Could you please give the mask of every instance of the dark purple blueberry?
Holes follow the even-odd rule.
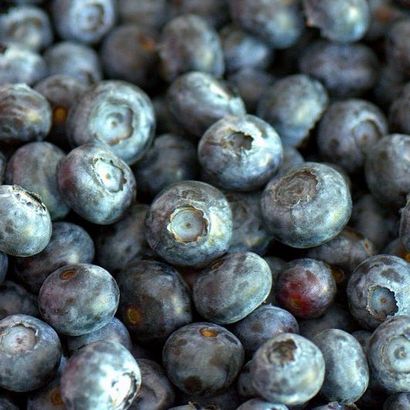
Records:
[[[410,197],[408,197],[407,202],[405,206],[400,212],[401,213],[400,220],[400,228],[399,232],[400,240],[404,248],[408,251],[410,251]]]
[[[392,395],[385,401],[383,406],[383,410],[406,410],[410,408],[410,393],[398,393]]]
[[[389,122],[392,130],[401,133],[406,134],[410,134],[410,117],[409,113],[410,105],[410,82],[402,87],[401,91],[393,101],[390,107],[389,118]]]
[[[407,18],[400,19],[392,25],[386,36],[386,50],[387,60],[391,62],[407,74],[410,74],[410,45],[406,40],[410,35],[410,20],[407,16]]]
[[[361,345],[364,352],[366,356],[367,356],[369,345],[371,335],[372,337],[372,332],[365,330],[358,330],[351,333]]]
[[[169,9],[168,0],[118,0],[118,9],[120,20],[125,23],[129,23],[154,31],[160,29],[167,19],[169,15]]]
[[[11,281],[7,280],[0,284],[0,319],[3,319],[9,316],[19,314],[29,315],[35,317],[39,317],[39,314],[36,297],[30,293],[20,285]]]
[[[256,391],[253,386],[251,372],[250,374],[251,366],[251,360],[246,362],[241,371],[238,377],[237,382],[237,390],[241,398],[246,398],[246,399],[255,397],[258,395]]]

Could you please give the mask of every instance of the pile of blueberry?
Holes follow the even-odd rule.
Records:
[[[301,410],[410,410],[410,0],[4,0],[0,2],[0,410]]]

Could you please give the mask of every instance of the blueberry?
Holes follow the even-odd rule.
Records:
[[[343,330],[335,329],[329,329],[319,332],[314,336],[313,341],[321,350],[324,357],[326,369],[325,378],[321,391],[322,395],[331,401],[339,401],[343,403],[353,403],[359,399],[366,391],[369,381],[369,372],[366,357],[360,344],[353,336]]]
[[[351,333],[356,339],[360,344],[366,356],[367,356],[369,346],[370,338],[373,334],[369,331],[365,330],[357,330]]]
[[[299,61],[300,71],[305,74],[313,77],[322,82],[331,95],[337,97],[356,97],[363,94],[374,86],[378,78],[379,64],[376,56],[372,50],[363,44],[342,44],[323,40],[319,40],[309,45],[302,54]]]
[[[55,27],[60,37],[66,40],[78,41],[89,44],[93,44],[99,42],[105,34],[107,34],[115,24],[116,16],[116,5],[114,0],[55,0],[52,5],[52,14]]]
[[[60,219],[66,216],[69,212],[69,208],[65,203],[62,198],[58,188],[57,177],[57,171],[60,161],[65,157],[65,153],[61,149],[54,145],[47,142],[32,142],[20,147],[11,157],[8,162],[6,173],[6,183],[10,185],[18,185],[25,189],[38,195],[46,206],[53,220]]]
[[[118,9],[120,20],[126,23],[131,23],[137,26],[146,28],[154,31],[159,29],[167,19],[169,13],[167,0],[118,0]]]
[[[214,77],[206,73],[196,72],[190,72],[176,79],[171,85],[168,91],[167,98],[169,109],[174,119],[189,133],[199,138],[213,123],[227,115],[242,116],[245,112],[245,107],[241,98],[224,83],[218,80]]]
[[[1,364],[0,373],[0,386],[9,390],[19,392],[24,392],[36,389],[45,385],[56,372],[62,355],[60,341],[57,334],[52,328],[42,321],[31,316],[20,314],[6,317],[0,321],[0,360]]]
[[[114,318],[107,324],[99,329],[80,336],[70,336],[66,338],[66,343],[68,350],[72,353],[77,351],[85,346],[95,342],[102,341],[116,342],[121,344],[131,352],[132,344],[130,335],[124,324],[116,318]]]
[[[386,50],[387,60],[395,63],[393,64],[399,68],[408,75],[410,72],[410,47],[406,39],[410,34],[410,18],[403,18],[394,23],[388,32],[386,36]]]
[[[244,253],[231,253],[217,260],[206,269],[200,273],[193,286],[193,299],[197,312],[204,318],[217,324],[228,324],[237,322],[248,315],[261,305],[269,294],[272,284],[272,276],[268,264],[259,256],[250,252]]]
[[[315,124],[321,117],[328,104],[328,96],[326,90],[320,82],[303,74],[288,76],[274,83],[272,87],[268,89],[261,99],[258,106],[258,115],[272,125],[281,137],[284,145],[300,146],[309,135]]]
[[[96,261],[98,265],[106,269],[114,275],[125,268],[130,262],[141,258],[145,255],[149,253],[149,247],[146,241],[145,234],[145,220],[149,207],[142,204],[133,204],[126,212],[121,220],[115,223],[107,226],[102,226],[94,237],[96,249]]]
[[[410,331],[410,316],[397,316],[387,320],[378,327],[374,332],[370,340],[369,346],[368,357],[370,368],[375,379],[384,389],[392,393],[406,392],[409,388],[410,377],[407,371],[407,359],[409,352],[409,348],[408,335]]]
[[[382,251],[383,254],[391,255],[399,257],[403,259],[407,262],[409,262],[410,260],[410,252],[404,247],[402,242],[400,238],[397,238],[392,241],[387,244],[387,245]]]
[[[29,290],[37,294],[44,281],[52,272],[65,265],[75,263],[88,263],[92,262],[94,255],[94,245],[92,239],[84,229],[77,225],[65,222],[57,222],[52,224],[52,233],[50,241],[45,249],[38,254],[30,257],[15,258],[14,263],[14,272],[17,278],[26,285]]]
[[[286,410],[289,408],[288,407],[282,404],[276,404],[264,401],[265,400],[257,399],[250,399],[238,407],[237,410]]]
[[[51,111],[50,106],[45,98],[40,94],[25,84],[6,84],[0,86],[0,98],[1,102],[0,109],[0,141],[4,143],[14,143],[14,144],[39,140],[43,140],[47,135],[51,126]]]
[[[261,195],[257,192],[246,193],[230,192],[226,192],[225,195],[229,203],[232,213],[233,225],[232,238],[229,249],[229,253],[236,252],[244,252],[248,251],[263,255],[266,251],[273,237],[267,231],[264,226],[262,219],[260,200]]]
[[[204,397],[198,396],[193,396],[185,394],[180,394],[180,402],[187,402],[191,405],[196,409],[207,410],[235,410],[239,406],[241,401],[235,387],[231,385],[228,389],[223,390],[222,393],[213,394],[213,395]]]
[[[34,392],[28,397],[27,404],[27,410],[65,410],[66,408],[64,405],[61,395],[60,386],[60,376],[56,377],[49,383],[44,387]]]
[[[80,336],[100,329],[111,321],[117,309],[119,301],[119,289],[113,277],[104,269],[95,265],[87,264],[70,264],[58,269],[48,276],[41,287],[38,298],[39,308],[42,317],[56,329],[59,333],[71,336]]]
[[[46,77],[48,73],[48,68],[44,59],[37,53],[28,49],[21,45],[13,44],[5,45],[0,42],[0,85],[3,85],[11,83],[24,83],[28,85],[32,85]]]
[[[3,184],[4,180],[5,173],[7,164],[7,160],[6,157],[3,152],[0,151],[0,185]]]
[[[410,408],[410,393],[396,393],[398,394],[391,395],[385,402],[383,406],[383,410],[405,410],[409,408]]]
[[[287,262],[286,262],[282,259],[278,257],[269,256],[265,256],[264,259],[268,264],[271,271],[272,277],[272,286],[271,291],[269,295],[265,301],[265,303],[270,303],[274,305],[276,305],[276,284],[279,273],[286,267]]]
[[[410,136],[402,134],[393,134],[384,137],[375,144],[369,152],[365,164],[365,174],[368,187],[372,194],[380,203],[397,209],[405,204],[406,195],[410,190],[410,185],[406,177],[407,173],[407,168],[410,164],[410,158],[408,155],[410,152]]]
[[[258,38],[251,35],[233,25],[228,25],[220,33],[225,62],[226,70],[229,72],[235,72],[241,70],[254,68],[257,69],[265,69],[272,63],[274,52],[269,46]]]
[[[9,263],[8,258],[6,254],[2,252],[0,252],[0,285],[5,280],[8,269]]]
[[[367,259],[358,266],[350,278],[347,289],[347,294],[349,302],[350,310],[353,315],[364,328],[375,328],[388,318],[393,316],[409,314],[409,305],[408,301],[407,286],[410,286],[410,264],[395,256],[385,255],[377,255]]]
[[[312,408],[312,410],[359,410],[357,406],[354,404],[342,404],[338,402],[330,402],[330,403]]]
[[[36,195],[30,193],[19,186],[15,185],[0,185],[0,219],[2,222],[4,230],[0,236],[0,251],[9,255],[26,257],[34,255],[42,251],[47,245],[51,236],[52,226],[50,216],[46,207]]]
[[[307,20],[307,25],[319,28],[322,37],[335,41],[344,42],[352,42],[360,40],[365,34],[370,24],[370,10],[367,0],[303,0],[304,9]]]
[[[179,181],[195,179],[198,173],[198,165],[196,155],[196,148],[192,142],[177,135],[171,134],[164,134],[155,138],[152,145],[148,150],[142,159],[138,162],[134,168],[136,178],[139,184],[139,190],[151,197],[155,196],[162,190],[174,183]]]
[[[229,247],[232,233],[232,214],[228,202],[220,191],[208,184],[196,181],[184,181],[172,185],[159,194],[152,203],[146,219],[146,238],[152,249],[168,262],[176,265],[201,267],[224,254]]]
[[[303,259],[296,259],[288,263],[284,269],[279,274],[276,286],[276,298],[279,304],[297,317],[305,319],[311,319],[321,316],[332,303],[336,294],[336,284],[330,268],[326,263],[312,259],[307,258]]]
[[[246,362],[241,371],[238,377],[237,382],[237,390],[240,396],[247,399],[255,397],[258,395],[255,390],[252,383],[252,377],[250,372],[251,370],[251,360]]]
[[[272,180],[265,189],[262,195],[262,214],[266,223],[267,227],[276,238],[283,243],[296,248],[308,248],[318,246],[332,239],[342,231],[350,218],[352,204],[349,189],[343,176],[332,168],[323,164],[308,162],[293,168],[280,178]]]
[[[8,280],[5,280],[0,286],[0,319],[3,319],[9,316],[17,314],[23,314],[38,317],[39,315],[36,298],[24,288],[18,284]]]
[[[205,179],[216,185],[229,190],[248,191],[257,189],[265,185],[268,181],[277,171],[281,163],[283,154],[281,141],[279,136],[269,124],[255,116],[248,115],[240,117],[225,117],[213,124],[202,137],[198,146],[198,157]]]
[[[165,80],[171,82],[177,77],[185,73],[192,71],[199,71],[213,75],[218,78],[222,76],[225,70],[223,51],[219,37],[215,30],[202,18],[196,15],[187,14],[175,18],[168,22],[162,31],[159,47],[160,65],[160,72]]]
[[[403,245],[404,248],[408,251],[410,251],[410,198],[409,196],[407,202],[405,206],[400,212],[401,212],[400,223],[400,230],[399,234],[400,236],[400,240]]]
[[[58,185],[64,200],[73,210],[83,218],[95,224],[105,225],[113,223],[119,220],[134,200],[136,188],[135,178],[130,168],[104,145],[99,143],[89,143],[72,150],[60,163],[58,171]]]
[[[401,91],[393,101],[390,107],[389,118],[390,125],[392,130],[406,134],[410,134],[410,118],[409,114],[410,100],[410,84],[405,84],[407,85],[402,85]]]
[[[67,122],[67,130],[70,143],[75,146],[96,142],[104,144],[105,148],[110,150],[121,159],[127,163],[132,164],[142,157],[151,144],[155,131],[155,120],[153,107],[149,98],[142,90],[131,84],[120,81],[110,80],[101,82],[84,93],[79,102],[70,112]]]
[[[202,396],[212,395],[226,388],[233,383],[242,366],[244,358],[244,353],[242,345],[236,337],[223,327],[210,323],[199,322],[184,326],[173,333],[168,339],[163,350],[163,363],[169,378],[179,389],[188,394]]]
[[[232,20],[242,28],[261,38],[272,46],[281,49],[289,47],[296,43],[302,34],[304,28],[302,10],[301,12],[299,1],[293,0],[230,0],[230,8]]]
[[[99,57],[95,50],[90,47],[73,42],[60,42],[53,45],[44,52],[44,57],[49,69],[50,75],[62,74],[74,77],[84,85],[90,85],[101,81],[102,77],[102,69]]]
[[[132,410],[162,410],[169,409],[175,401],[175,394],[174,389],[167,377],[162,367],[152,360],[144,359],[139,359],[138,364],[140,368],[142,381],[141,388],[137,396],[129,409]]]
[[[150,33],[133,24],[121,25],[112,30],[105,38],[101,48],[101,59],[104,70],[110,78],[128,81],[142,87],[149,87],[155,84],[156,77],[155,72],[158,59],[156,37]]]
[[[363,100],[353,99],[332,103],[325,113],[318,127],[318,146],[320,153],[324,159],[340,165],[345,171],[351,173],[361,169],[364,163],[365,158],[371,149],[388,131],[386,118],[380,109],[372,103]]]
[[[117,275],[117,279],[120,290],[120,301],[119,312],[123,321],[138,342],[148,344],[157,343],[163,343],[173,331],[192,321],[191,299],[187,286],[176,270],[169,265],[152,260],[143,260],[132,263]]]
[[[301,165],[305,162],[303,157],[299,151],[295,148],[291,146],[288,145],[283,147],[283,160],[278,172],[276,176],[277,177],[285,175],[291,168]]]
[[[292,406],[306,403],[318,393],[323,383],[325,374],[325,362],[321,351],[311,342],[299,335],[288,333],[282,333],[272,338],[266,342],[258,349],[253,358],[251,365],[251,371],[253,386],[261,397],[267,401],[276,402]]]
[[[239,339],[247,352],[253,354],[260,346],[271,338],[281,333],[299,333],[299,328],[298,323],[291,313],[279,307],[278,307],[269,304],[260,306],[242,320],[234,324],[231,330]]]
[[[119,343],[100,341],[87,345],[71,357],[61,376],[61,395],[67,410],[80,410],[97,409],[101,410],[124,409],[129,407],[139,391],[141,384],[141,374],[138,364],[126,348]]]

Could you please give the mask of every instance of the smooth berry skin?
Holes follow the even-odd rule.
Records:
[[[405,18],[400,19],[392,25],[386,36],[386,52],[388,61],[393,61],[396,66],[403,72],[407,75],[410,73],[410,47],[406,40],[410,32],[410,20],[407,15]]]
[[[146,237],[149,244],[154,251],[169,263],[181,266],[202,267],[225,253],[229,248],[232,232],[232,214],[227,200],[219,190],[208,184],[197,181],[183,181],[172,185],[159,194],[152,203],[146,219]]]
[[[108,80],[99,83],[83,94],[79,102],[70,112],[67,122],[67,131],[70,143],[74,147],[89,143],[100,143],[129,165],[134,163],[142,157],[151,144],[155,131],[155,119],[153,107],[149,98],[140,88],[126,82],[113,80]]]
[[[207,73],[219,78],[223,75],[225,68],[223,52],[219,36],[213,28],[204,19],[197,15],[191,14],[186,14],[176,17],[168,22],[162,31],[159,44],[160,72],[162,76],[166,81],[171,82],[181,75],[191,71],[197,71]]]
[[[119,0],[117,5],[119,17],[121,22],[128,23],[153,31],[159,31],[160,29],[169,17],[169,5],[167,0]]]
[[[298,318],[307,319],[311,319],[321,316],[332,303],[336,294],[336,284],[329,266],[323,262],[312,259],[304,258],[306,259],[297,259],[288,263],[284,269],[280,273],[276,285],[276,298],[279,304]]]
[[[24,257],[32,256],[42,251],[47,245],[50,239],[52,232],[52,225],[50,215],[46,207],[36,195],[30,193],[19,186],[15,185],[0,185],[0,219],[2,222],[4,231],[0,238],[0,250],[8,255]]]
[[[10,280],[5,280],[0,287],[0,320],[12,315],[21,314],[38,317],[40,316],[38,309],[36,297],[20,285]]]
[[[370,329],[376,328],[388,318],[399,315],[410,315],[408,302],[407,287],[410,286],[410,265],[405,261],[399,257],[388,255],[377,255],[367,259],[358,266],[349,280],[347,288],[347,294],[350,310],[353,315],[363,327]]]
[[[371,373],[377,383],[390,393],[408,392],[409,388],[409,375],[407,371],[407,361],[408,353],[410,348],[408,339],[408,335],[410,331],[410,316],[397,316],[388,319],[377,328],[370,339],[368,353],[368,357]]]
[[[236,410],[288,410],[288,407],[282,404],[276,404],[272,403],[259,399],[250,399],[244,403],[239,406]]]
[[[139,392],[141,384],[141,372],[137,363],[129,351],[121,344],[113,342],[100,341],[88,345],[81,349],[70,358],[61,376],[61,395],[67,410],[83,410],[94,409],[109,410],[114,408],[125,409],[129,407]]]
[[[298,74],[285,77],[274,83],[262,96],[258,105],[257,112],[260,117],[272,125],[280,136],[285,146],[300,147],[309,136],[311,130],[320,119],[328,104],[328,95],[324,86],[318,81],[310,77],[303,74]]]
[[[57,334],[54,329],[42,321],[31,316],[20,314],[6,317],[0,321],[0,360],[1,364],[0,377],[0,386],[5,389],[17,392],[25,392],[37,389],[45,385],[56,372],[61,359],[62,351],[60,341]]]
[[[272,338],[263,344],[256,352],[251,363],[251,373],[253,386],[261,397],[266,400],[272,402],[278,402],[290,406],[304,404],[316,395],[322,386],[325,374],[325,362],[322,354],[318,347],[311,342],[299,335],[288,333],[283,333]]]
[[[14,263],[14,273],[19,280],[33,293],[37,295],[44,281],[52,272],[65,265],[76,263],[91,263],[94,257],[94,245],[92,239],[84,229],[77,225],[66,222],[55,222],[52,226],[52,233],[50,241],[45,249],[38,254],[30,257],[19,258],[15,258]]]
[[[324,357],[326,368],[325,379],[320,393],[330,401],[337,401],[348,404],[356,402],[364,393],[368,387],[369,379],[369,373],[368,366],[365,354],[359,342],[353,336],[348,333],[338,329],[328,329],[318,333],[314,336],[313,341],[321,350]]]
[[[274,129],[266,122],[254,116],[248,115],[239,117],[225,117],[212,125],[201,138],[198,147],[198,158],[201,166],[204,179],[215,185],[227,190],[240,191],[253,191],[265,185],[278,170],[282,162],[283,154],[281,139]]]
[[[88,221],[100,225],[108,225],[120,220],[135,198],[136,185],[134,176],[129,166],[103,145],[98,143],[89,143],[74,149],[61,161],[58,171],[58,185],[64,200],[75,212]]]
[[[186,394],[201,396],[207,396],[218,393],[232,384],[240,370],[244,360],[244,352],[240,341],[230,332],[221,326],[204,322],[200,322],[184,326],[171,334],[164,346],[162,356],[164,366],[170,381]],[[214,366],[209,366],[209,360],[213,360]]]
[[[245,107],[241,98],[228,85],[209,74],[197,71],[193,71],[177,78],[171,85],[167,93],[167,101],[168,107],[175,121],[179,124],[191,135],[200,138],[213,123],[227,115],[240,116],[245,114]]]
[[[309,248],[318,246],[332,239],[342,231],[351,216],[352,204],[350,192],[345,179],[340,173],[327,165],[312,162],[308,162],[293,168],[280,178],[274,178],[266,187],[262,195],[262,214],[268,229],[278,241],[295,248]]]
[[[110,322],[116,313],[119,302],[119,288],[113,277],[104,269],[95,265],[87,264],[70,264],[58,269],[48,276],[41,287],[38,298],[39,308],[42,317],[56,329],[59,333],[70,336],[80,336],[98,330]]]
[[[217,324],[228,324],[237,322],[246,317],[259,306],[263,303],[269,294],[272,286],[272,276],[268,264],[259,256],[250,252],[244,253],[230,253],[217,260],[207,268],[200,273],[193,286],[193,299],[197,312],[204,318]]]

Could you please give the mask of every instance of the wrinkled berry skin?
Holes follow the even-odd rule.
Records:
[[[65,157],[65,153],[55,145],[43,141],[29,143],[19,148],[10,158],[7,165],[6,174],[6,183],[10,185],[18,185],[30,192],[36,193],[41,199],[48,210],[53,221],[54,220],[63,218],[69,213],[69,207],[65,204],[59,191],[56,174],[60,161]]]
[[[39,317],[39,313],[36,298],[24,288],[18,284],[8,280],[5,280],[0,286],[0,320],[12,315],[21,314],[35,317]]]
[[[126,348],[119,343],[100,341],[88,345],[81,349],[70,358],[61,376],[61,395],[67,410],[84,410],[93,409],[110,410],[115,408],[122,409],[128,408],[137,395],[141,385],[141,374],[138,364]]]
[[[70,112],[67,122],[67,131],[71,145],[76,146],[97,142],[104,144],[106,148],[111,150],[117,156],[128,164],[132,164],[142,157],[152,142],[155,131],[155,119],[153,107],[149,98],[142,90],[131,84],[120,81],[111,80],[101,82],[83,94],[79,102]]]
[[[300,146],[306,139],[318,120],[320,119],[328,104],[328,98],[327,91],[319,81],[302,74],[288,76],[277,81],[268,89],[259,102],[257,112],[259,116],[272,125],[279,134],[284,144],[296,147]]]
[[[118,0],[118,12],[121,21],[125,23],[131,23],[137,26],[145,28],[154,31],[158,31],[167,19],[169,14],[168,0]]]
[[[146,241],[145,234],[145,219],[149,208],[147,205],[134,203],[126,212],[122,219],[115,223],[110,225],[101,227],[98,232],[94,237],[96,250],[96,263],[107,270],[114,275],[125,268],[131,261],[140,259],[145,255],[149,253],[150,249]]]
[[[200,273],[193,286],[193,299],[197,312],[204,318],[217,324],[228,324],[237,322],[247,316],[263,303],[269,294],[272,286],[272,276],[269,266],[262,257],[250,252],[244,253],[229,253],[216,261]]]
[[[120,292],[120,300],[119,313],[124,323],[132,334],[137,342],[148,344],[157,343],[163,343],[173,331],[191,322],[192,320],[191,300],[188,287],[179,274],[174,268],[166,264],[152,260],[141,260],[133,263],[117,275],[117,279]]]
[[[91,44],[97,43],[111,30],[115,23],[116,17],[116,5],[114,0],[55,0],[52,5],[52,14],[55,28],[62,39],[76,41]]]
[[[200,138],[209,127],[218,120],[227,115],[240,116],[245,114],[245,107],[242,99],[223,82],[208,74],[196,71],[185,74],[175,80],[171,85],[168,91],[167,98],[168,107],[174,119],[178,123],[188,132],[194,136]]]
[[[260,399],[252,399],[240,405],[237,409],[238,410],[288,410],[288,407],[282,404],[276,404],[264,401]]]
[[[325,372],[325,362],[321,351],[311,342],[299,335],[288,333],[284,333],[275,336],[263,344],[256,352],[251,363],[251,371],[253,386],[261,397],[268,401],[281,403],[291,406],[303,404],[315,396],[319,391],[323,383]]]
[[[33,51],[38,51],[50,45],[53,39],[53,35],[50,21],[48,15],[40,8],[32,6],[18,6],[10,9],[0,17],[0,37],[4,44],[16,44],[27,48]]]
[[[230,9],[232,20],[243,29],[252,33],[265,41],[275,48],[281,49],[290,47],[295,44],[302,34],[304,26],[303,21],[303,16],[301,11],[299,2],[295,0],[230,0]]]
[[[110,78],[117,79],[130,82],[144,88],[149,87],[155,84],[156,78],[155,71],[157,63],[157,51],[156,36],[152,35],[150,32],[132,24],[125,24],[115,27],[106,37],[102,45],[100,55],[104,70]]]
[[[138,359],[138,364],[140,368],[142,381],[140,391],[129,409],[132,410],[168,410],[175,400],[175,394],[174,389],[167,377],[162,367],[152,360],[146,359]]]
[[[377,255],[367,259],[359,265],[350,278],[347,289],[347,294],[351,313],[363,327],[372,329],[377,327],[388,318],[393,316],[410,314],[410,307],[408,303],[408,288],[410,285],[410,265],[402,259],[398,257],[389,255]]]
[[[162,355],[164,365],[168,376],[172,383],[186,394],[201,396],[207,396],[218,393],[232,384],[243,365],[244,353],[241,343],[235,336],[223,327],[210,323],[200,322],[182,327],[173,333],[168,339],[164,347]],[[211,367],[208,362],[212,362]]]
[[[321,245],[338,235],[343,229],[350,218],[352,207],[350,192],[345,180],[341,174],[329,166],[319,163],[307,162],[299,166],[293,168],[280,178],[274,178],[267,186],[262,195],[262,213],[268,229],[280,242],[296,248],[309,248]]]
[[[58,182],[59,188],[65,202],[79,215],[90,222],[101,225],[111,224],[119,220],[124,214],[135,198],[136,185],[134,176],[127,164],[117,157],[101,143],[89,143],[81,146],[71,151],[60,163],[58,171]]]
[[[48,48],[44,54],[44,57],[48,67],[50,75],[62,74],[74,77],[84,85],[91,85],[102,80],[102,70],[99,57],[95,50],[84,45],[73,42],[59,42]]]
[[[333,301],[336,294],[336,284],[330,268],[327,264],[313,259],[306,258],[302,259],[296,259],[288,263],[284,269],[279,274],[276,286],[276,298],[279,304],[298,318],[307,319],[317,318],[323,314]]]
[[[95,265],[87,264],[70,264],[58,269],[48,276],[41,287],[38,298],[39,308],[42,317],[56,329],[59,333],[70,336],[78,336],[98,330],[111,321],[117,309],[119,301],[119,291],[118,286],[113,277],[104,269]]]
[[[164,134],[155,138],[151,147],[140,161],[139,160],[134,169],[136,179],[139,185],[139,190],[153,197],[173,183],[185,180],[191,180],[196,179],[198,172],[198,165],[196,157],[196,149],[192,142],[177,135],[171,134]]]
[[[245,252],[249,251],[260,255],[264,255],[272,239],[271,234],[267,232],[263,224],[261,211],[260,200],[261,196],[259,192],[244,193],[232,192],[225,192],[226,199],[228,200],[232,213],[233,225],[232,238],[229,249],[229,253],[236,252]]]
[[[369,371],[366,357],[360,344],[353,336],[348,333],[338,329],[328,329],[314,335],[313,341],[321,350],[324,357],[326,369],[324,382],[320,393],[330,401],[338,401],[342,403],[354,403],[363,395],[367,388],[369,381]]]
[[[182,74],[192,71],[197,71],[207,73],[213,75],[218,78],[222,76],[225,68],[223,51],[219,37],[215,30],[202,18],[196,15],[191,14],[176,17],[166,24],[162,32],[159,45],[160,71],[163,77],[166,81],[170,82]]]
[[[408,337],[410,330],[410,316],[397,316],[387,320],[376,329],[370,339],[369,346],[368,357],[371,373],[377,383],[391,393],[407,392],[409,389],[410,377],[407,368],[407,359],[410,347]]]
[[[360,96],[373,87],[378,79],[379,65],[377,58],[373,51],[368,47],[362,44],[344,44],[322,40],[319,40],[309,45],[300,57],[299,64],[300,71],[306,75],[310,75],[320,81],[332,96],[341,98],[354,97]]]
[[[241,342],[246,352],[253,354],[260,346],[271,338],[281,333],[299,333],[299,327],[297,322],[293,315],[284,309],[269,304],[260,306],[243,319],[235,324],[231,329]]]
[[[70,353],[73,353],[79,350],[85,346],[98,341],[106,341],[115,342],[121,344],[131,352],[132,344],[130,335],[126,327],[121,321],[114,317],[108,324],[97,330],[80,336],[70,336],[66,338],[66,344]]]
[[[0,236],[0,250],[8,255],[25,257],[37,254],[43,250],[47,245],[50,239],[52,231],[52,225],[50,215],[46,207],[41,201],[37,195],[30,193],[19,186],[15,185],[0,185],[0,219],[2,222],[4,230]]]
[[[393,134],[384,137],[376,143],[368,153],[365,165],[365,174],[368,187],[374,197],[382,204],[396,209],[405,205],[406,195],[410,190],[410,182],[407,177],[408,169],[410,165],[410,136],[402,134]]]
[[[410,20],[408,17],[399,20],[394,24],[388,32],[386,36],[386,56],[388,61],[394,61],[395,65],[400,68],[400,70],[405,72],[407,75],[410,74],[410,46],[406,39],[408,39],[410,35]]]
[[[409,408],[410,408],[410,393],[396,393],[398,394],[391,395],[385,402],[383,406],[383,410],[405,410]]]
[[[265,185],[278,170],[282,162],[283,154],[281,139],[274,129],[266,122],[254,116],[248,115],[239,117],[225,117],[213,124],[202,137],[198,146],[198,158],[202,168],[204,179],[227,190],[242,191],[250,191],[255,190]]]
[[[365,35],[370,23],[370,10],[367,0],[303,0],[304,9],[308,26],[319,28],[322,36],[330,40],[346,43],[360,40]]]
[[[51,112],[50,105],[44,97],[25,84],[6,84],[0,86],[0,142],[5,143],[26,143],[31,141],[42,140],[46,137],[51,127]]]
[[[17,392],[25,392],[39,388],[45,385],[56,372],[61,358],[62,353],[60,341],[56,332],[48,325],[42,321],[31,316],[19,314],[6,317],[0,321],[0,360],[1,364],[0,371],[0,387]]]
[[[50,241],[45,249],[38,254],[30,257],[19,258],[15,258],[14,263],[14,273],[19,280],[33,293],[37,295],[44,281],[52,272],[65,265],[76,263],[91,263],[94,256],[94,245],[92,239],[84,229],[77,225],[65,222],[57,222],[52,224],[52,233]]]
[[[389,118],[390,125],[392,130],[406,134],[410,134],[410,119],[408,114],[410,106],[410,84],[407,84],[402,87],[400,94],[393,101],[390,107]]]
[[[227,200],[220,191],[208,184],[196,181],[184,181],[172,185],[157,196],[152,203],[146,219],[146,237],[151,248],[169,263],[182,266],[201,267],[224,254],[229,247],[232,233],[232,214]]]
[[[319,125],[318,132],[318,146],[321,156],[326,160],[334,163],[342,167],[346,172],[351,173],[360,170],[364,163],[365,158],[367,154],[371,149],[388,131],[386,118],[380,109],[372,103],[363,100],[355,99],[351,99],[332,103],[325,113]]]

